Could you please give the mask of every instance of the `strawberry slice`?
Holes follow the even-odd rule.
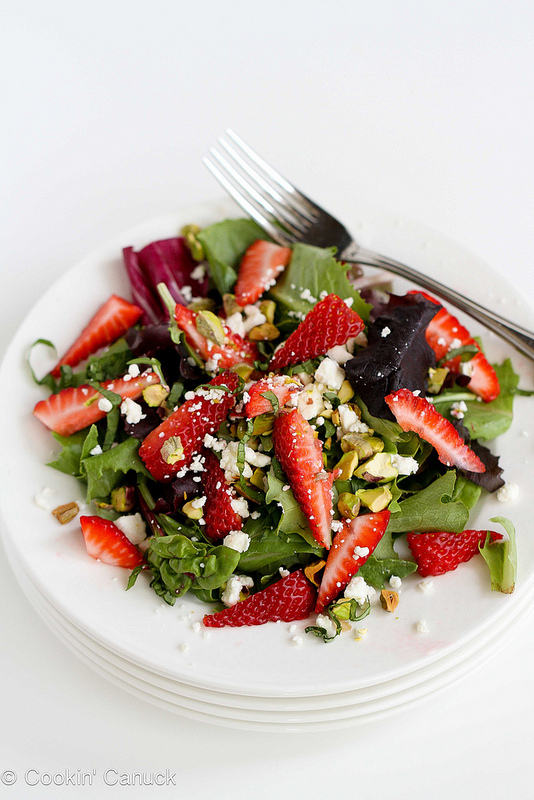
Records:
[[[293,394],[300,392],[303,386],[296,380],[286,376],[278,375],[271,375],[266,378],[259,380],[248,389],[249,399],[246,404],[246,415],[249,419],[265,413],[269,413],[273,412],[273,406],[269,398],[264,396],[266,392],[272,392],[276,397],[278,401],[279,407],[284,406]]]
[[[288,480],[297,501],[306,517],[313,535],[320,545],[328,549],[331,543],[331,529],[333,500],[332,493],[332,485],[338,473],[335,471],[329,474],[325,471],[322,454],[322,443],[314,434],[314,430],[297,409],[281,414],[275,419],[273,433],[273,443],[276,456]]]
[[[206,501],[204,508],[205,532],[212,540],[220,540],[232,531],[240,531],[243,525],[243,518],[232,508],[232,500],[236,499],[237,495],[233,487],[227,484],[224,473],[216,456],[209,450],[205,450],[204,472],[202,473],[203,485]]]
[[[125,535],[112,521],[96,516],[80,516],[80,523],[88,554],[95,559],[114,566],[132,569],[144,563],[144,559],[141,554]]]
[[[217,368],[226,369],[240,363],[245,363],[251,365],[259,358],[257,347],[254,343],[233,332],[223,324],[225,343],[220,346],[197,331],[196,322],[199,314],[177,303],[174,313],[174,317],[179,328],[184,332],[187,343],[201,356],[204,361],[212,360],[216,362]]]
[[[407,533],[407,541],[413,556],[418,566],[418,572],[422,577],[440,575],[457,568],[459,564],[468,561],[479,552],[479,545],[484,544],[488,530],[466,530],[461,533],[445,532],[419,533]],[[503,538],[501,534],[494,531],[489,531],[492,541],[497,541]]]
[[[248,247],[240,263],[235,290],[236,301],[240,306],[244,306],[255,303],[265,291],[273,285],[291,258],[291,249],[263,240],[257,240]]]
[[[188,466],[193,456],[201,451],[205,434],[212,434],[216,431],[236,402],[235,393],[240,384],[240,379],[236,373],[226,372],[211,380],[207,387],[198,389],[192,398],[187,400],[147,436],[142,443],[139,452],[148,470],[156,480],[166,482],[170,480],[184,467]],[[217,387],[227,387],[218,390]]]
[[[455,349],[467,345],[475,346],[479,352],[469,361],[471,372],[471,378],[467,388],[486,402],[493,400],[500,394],[500,385],[495,371],[485,356],[480,350],[480,346],[465,327],[455,317],[442,307],[431,321],[426,330],[426,340],[434,352],[438,361],[444,358],[451,349]],[[453,372],[460,373],[461,358],[458,356],[443,363]],[[432,302],[441,305],[440,301],[421,291],[413,291],[409,294],[420,294]]]
[[[52,375],[56,378],[60,377],[60,365],[67,365],[74,367],[99,349],[112,343],[124,334],[137,322],[143,312],[141,308],[116,295],[112,295],[93,317],[74,343],[52,371]]]
[[[386,529],[391,515],[388,509],[380,512],[361,515],[352,520],[344,520],[343,527],[335,535],[332,546],[329,552],[320,586],[315,610],[319,613],[333,600],[338,596],[376,548]],[[354,548],[362,548],[361,554]]]
[[[343,300],[336,295],[330,294],[314,306],[295,330],[275,353],[270,363],[269,368],[274,371],[290,365],[299,363],[325,353],[334,346],[344,344],[349,338],[357,336],[364,328],[364,323],[356,312],[348,307]]]
[[[87,385],[76,387],[68,387],[44,400],[39,401],[32,412],[46,427],[58,434],[66,437],[104,418],[108,412],[106,408],[106,402],[99,391]],[[135,378],[128,380],[123,377],[102,382],[101,386],[119,395],[124,399],[129,398],[134,399],[138,398],[146,387],[159,382],[159,378],[155,373],[148,371]]]
[[[307,579],[302,570],[297,570],[273,584],[230,607],[213,614],[205,616],[203,620],[205,627],[218,627],[231,626],[235,627],[261,625],[270,621],[274,622],[281,621],[290,622],[307,618],[313,609],[316,593],[314,587]]]
[[[385,397],[385,401],[394,415],[397,421],[404,431],[413,431],[434,447],[437,452],[439,460],[447,466],[455,466],[462,470],[479,473],[485,472],[485,466],[475,453],[464,442],[452,424],[436,410],[435,406],[424,398],[415,395],[407,389],[401,389]]]

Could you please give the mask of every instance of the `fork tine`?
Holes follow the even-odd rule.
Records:
[[[219,182],[233,198],[239,206],[263,228],[271,237],[275,241],[282,245],[286,246],[295,243],[296,239],[288,233],[284,231],[279,227],[273,224],[272,220],[268,218],[264,215],[242,195],[238,189],[231,183],[212,161],[205,157],[202,160],[206,166]]]
[[[272,167],[260,156],[231,129],[227,128],[226,133],[232,140],[247,156],[256,165],[289,196],[288,200],[290,201],[293,208],[310,222],[314,223],[319,215],[316,204],[307,197],[282,176],[279,172]]]
[[[267,201],[257,199],[268,211],[282,217],[298,235],[305,234],[309,226],[310,221],[308,215],[304,216],[300,211],[296,212],[300,215],[297,217],[293,210],[293,204],[289,204],[285,198],[270,184],[228,143],[223,138],[219,138],[218,141],[228,154],[239,166],[246,175],[265,192],[269,195],[276,204],[276,209]],[[219,155],[212,151],[215,154],[220,162]]]

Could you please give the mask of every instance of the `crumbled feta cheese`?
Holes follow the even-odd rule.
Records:
[[[317,298],[313,297],[310,292],[309,288],[304,288],[300,293],[300,298],[310,303],[314,304],[318,302]]]
[[[345,372],[337,362],[327,356],[320,364],[314,375],[316,381],[320,383],[324,384],[335,391],[339,390],[345,379]]]
[[[90,455],[101,455],[103,452],[102,448],[98,443],[96,446],[92,448],[89,452]]]
[[[245,461],[255,467],[260,468],[266,467],[271,461],[271,457],[266,454],[256,451],[249,447],[245,445]]]
[[[191,273],[191,278],[196,281],[202,281],[204,278],[206,273],[205,264],[199,263],[194,269]]]
[[[113,407],[112,403],[106,398],[105,397],[101,397],[98,402],[98,408],[103,412],[107,413],[111,411]]]
[[[120,410],[125,419],[128,424],[137,424],[147,415],[143,414],[141,405],[131,398],[126,398],[121,404]]]
[[[302,637],[297,635],[293,635],[291,638],[291,642],[296,646],[301,646],[303,643],[303,639]]]
[[[381,336],[382,338],[386,338],[391,332],[391,330],[388,326],[384,326],[384,327],[381,332]]]
[[[289,576],[290,572],[290,571],[283,567],[280,567],[278,571],[282,578]]]
[[[241,592],[243,588],[252,588],[254,584],[253,579],[248,576],[231,575],[221,596],[222,602],[228,607],[235,605],[239,601]]]
[[[369,629],[365,628],[357,628],[355,632],[355,640],[359,641],[363,639],[367,634]]]
[[[179,644],[178,648],[180,652],[185,653],[189,650],[189,646],[188,643],[184,642],[183,642]]]
[[[303,391],[296,395],[296,406],[304,419],[309,420],[320,415],[325,408],[322,394],[316,385],[312,383],[305,387]]]
[[[203,439],[203,443],[206,448],[211,449],[216,452],[220,452],[225,449],[226,445],[226,441],[222,439],[218,439],[210,434],[206,434]]]
[[[134,363],[135,364],[130,364],[128,368],[128,373],[133,377],[138,377],[140,374],[140,368],[138,364]]]
[[[350,599],[355,599],[359,605],[363,605],[366,601],[371,599],[375,594],[375,589],[367,584],[362,576],[354,575],[351,579],[344,592],[344,596]]]
[[[425,620],[421,619],[417,621],[416,625],[416,629],[418,633],[427,633],[429,632],[429,628]]]
[[[472,360],[467,361],[460,363],[460,370],[461,374],[471,377],[473,375],[474,367]]]
[[[239,496],[231,499],[231,504],[232,508],[237,514],[243,518],[247,518],[250,514],[248,505],[247,500],[243,497]]]
[[[356,559],[363,558],[369,555],[369,548],[365,547],[356,546],[354,549],[353,553],[353,557]]]
[[[50,497],[54,494],[54,490],[50,487],[44,487],[42,491],[35,496],[34,499],[35,504],[40,508],[45,511],[51,511],[54,505],[50,503]]]
[[[461,347],[462,345],[462,341],[458,338],[456,337],[452,339],[450,343],[449,350],[455,350]]]
[[[332,520],[331,525],[331,530],[335,533],[339,532],[343,527],[343,521],[341,520]]]
[[[518,499],[519,495],[519,485],[512,483],[507,483],[498,489],[496,493],[496,497],[499,502],[505,503],[512,502]]]
[[[393,575],[392,575],[389,580],[389,585],[390,585],[392,589],[396,590],[400,589],[402,585],[402,581],[400,577]]]
[[[349,360],[353,357],[351,353],[345,347],[341,345],[337,345],[330,349],[326,352],[327,357],[331,359],[341,366],[342,366]]]
[[[369,427],[361,421],[356,412],[349,405],[343,404],[338,407],[341,429],[343,434],[354,432],[357,433],[364,433],[369,431]]]
[[[337,634],[337,629],[335,624],[333,620],[328,616],[323,614],[318,614],[316,618],[316,624],[317,626],[325,629],[327,637],[333,637]]]
[[[252,520],[256,520],[260,518],[261,514],[261,512],[257,511],[253,511],[250,515],[250,516]]]
[[[223,545],[238,552],[242,553],[247,551],[250,545],[250,536],[242,531],[232,531],[223,538]]]
[[[243,308],[246,319],[242,321],[245,333],[249,333],[251,329],[265,323],[267,320],[264,314],[259,309],[259,308],[253,305],[248,305]]]
[[[467,411],[467,404],[463,401],[459,401],[461,402],[456,402],[452,403],[451,410],[451,415],[457,419],[463,419],[466,411]]]
[[[192,501],[191,502],[191,507],[195,509],[202,509],[207,501],[207,497],[206,496],[203,496],[196,498]]]
[[[137,545],[146,539],[147,535],[146,526],[143,517],[139,512],[134,514],[120,516],[114,521],[117,526],[129,540],[132,544]]]
[[[418,583],[417,585],[419,590],[423,593],[429,593],[433,588],[433,580],[426,578]]]
[[[398,470],[399,475],[408,475],[416,473],[420,467],[418,463],[413,457],[404,457],[397,454],[390,454],[391,465]]]
[[[238,311],[233,314],[227,317],[225,321],[225,325],[231,332],[240,336],[244,338],[246,334],[243,318],[241,313]]]

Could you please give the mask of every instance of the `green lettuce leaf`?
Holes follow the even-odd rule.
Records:
[[[51,433],[55,440],[60,444],[62,448],[54,461],[48,462],[47,465],[57,470],[77,478],[80,478],[82,474],[80,466],[82,455],[85,451],[84,444],[88,434],[87,430],[85,429],[68,437],[64,437],[54,432]]]
[[[276,301],[291,311],[307,314],[315,303],[302,298],[301,295],[304,289],[308,289],[313,298],[319,299],[323,292],[337,294],[342,300],[353,299],[352,307],[364,321],[368,320],[370,308],[351,285],[347,277],[349,267],[336,260],[334,248],[319,248],[297,243],[294,247],[290,263],[270,292]]]
[[[266,504],[273,503],[278,504],[282,511],[282,514],[277,528],[277,532],[284,533],[295,533],[304,538],[309,545],[316,547],[317,543],[312,534],[306,518],[293,494],[291,488],[287,488],[284,492],[283,488],[286,484],[275,475],[272,467],[267,476],[268,488],[265,499]]]
[[[515,532],[514,526],[508,519],[499,516],[489,520],[503,526],[508,535],[508,540],[492,542],[490,534],[488,532],[484,545],[479,549],[490,570],[492,590],[507,593],[512,593],[515,587],[517,568],[517,554]]]
[[[87,502],[97,498],[107,498],[112,490],[120,481],[125,474],[131,470],[147,478],[151,477],[138,454],[140,443],[137,439],[130,437],[118,445],[100,454],[87,457],[82,460],[80,466],[86,477],[87,483]]]
[[[239,261],[246,250],[256,239],[263,239],[270,240],[266,233],[251,219],[229,219],[207,227],[198,233],[197,237],[203,246],[210,266],[210,276],[221,295],[230,292],[236,280]]]
[[[392,513],[387,530],[391,533],[416,532],[449,531],[459,533],[464,530],[469,517],[469,509],[460,498],[453,499],[455,490],[456,474],[454,470],[448,470],[445,474],[433,481],[430,485],[399,503],[400,511]]]

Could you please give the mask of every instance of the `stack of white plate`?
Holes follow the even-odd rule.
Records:
[[[7,353],[0,376],[5,391],[0,398],[0,421],[4,455],[0,464],[0,496],[5,547],[18,580],[35,609],[60,640],[94,669],[134,695],[186,716],[211,723],[265,730],[316,730],[327,727],[342,727],[392,714],[442,688],[474,668],[513,632],[529,602],[534,581],[534,538],[526,536],[529,511],[526,497],[506,510],[518,529],[519,571],[516,592],[508,597],[491,591],[486,566],[480,557],[435,580],[427,592],[415,575],[406,579],[400,590],[400,604],[392,614],[375,604],[369,617],[327,645],[303,629],[314,621],[270,624],[253,628],[205,629],[201,620],[208,607],[187,596],[170,607],[154,594],[144,573],[127,593],[127,571],[96,562],[87,556],[77,520],[61,527],[48,509],[74,499],[84,504],[79,483],[46,465],[58,452],[52,437],[30,413],[44,392],[33,382],[24,362],[28,347],[39,338],[51,339],[62,352],[76,336],[81,325],[112,292],[129,293],[118,256],[123,245],[141,246],[154,239],[173,235],[186,222],[204,224],[232,212],[226,204],[191,209],[171,218],[156,220],[126,234],[68,272],[37,304],[19,331]],[[358,218],[364,222],[372,243],[423,268],[429,252],[446,261],[450,282],[486,302],[475,289],[483,267],[462,250],[406,222],[402,225],[371,209],[358,209]],[[507,479],[520,484],[531,449],[529,399],[518,397],[512,430],[498,444]],[[472,528],[497,527],[488,520],[503,510],[493,497],[487,496],[469,522]],[[491,342],[491,357],[512,356],[517,371],[526,369],[525,361],[496,340]],[[466,281],[466,263],[472,268]]]

